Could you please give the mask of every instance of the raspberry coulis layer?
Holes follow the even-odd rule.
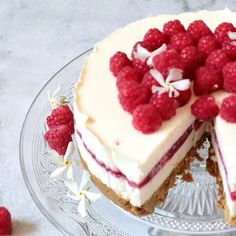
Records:
[[[106,171],[111,173],[113,175],[118,178],[124,178],[131,187],[139,188],[139,189],[143,187],[151,181],[155,176],[168,162],[185,142],[193,130],[195,130],[199,129],[202,123],[201,121],[197,120],[195,120],[195,122],[189,126],[186,130],[180,137],[172,146],[161,159],[151,170],[148,174],[141,182],[137,183],[133,181],[128,179],[119,169],[116,170],[111,168],[108,166],[103,162],[97,158],[97,157],[86,144],[83,139],[82,134],[78,131],[80,130],[76,130],[77,135],[78,135],[83,143],[84,147],[96,163],[106,170]]]

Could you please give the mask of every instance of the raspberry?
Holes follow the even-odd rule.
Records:
[[[53,110],[50,116],[47,117],[47,124],[49,128],[49,129],[53,128],[57,126],[63,125],[67,125],[71,132],[72,135],[74,132],[74,121],[73,114],[69,106],[65,105],[61,105],[61,106]]]
[[[236,121],[236,97],[235,95],[231,95],[231,96],[226,97],[223,101],[220,108],[220,112],[219,113],[222,118],[229,122],[231,122],[235,123]]]
[[[224,84],[223,86],[226,91],[236,93],[236,62],[229,62],[223,67],[222,72],[223,72]]]
[[[132,63],[134,68],[136,68],[139,73],[143,75],[148,71],[150,70],[150,68],[147,64],[146,61],[143,61],[137,58],[133,58]]]
[[[205,57],[207,57],[211,52],[220,47],[219,43],[216,40],[213,36],[207,35],[208,36],[203,36],[199,41],[197,47],[198,51]]]
[[[189,101],[191,97],[192,93],[191,94],[191,89],[187,89],[189,90],[179,91],[177,92],[179,92],[179,96],[175,98],[178,103],[178,106],[181,107],[187,104]]]
[[[152,133],[156,131],[161,127],[161,123],[162,123],[161,117],[157,110],[153,105],[149,104],[142,104],[144,105],[140,105],[134,110],[133,115],[132,123],[135,129],[139,130],[140,131],[145,134],[147,134]]]
[[[183,66],[181,62],[180,57],[176,52],[176,51],[172,49],[163,52],[157,55],[153,58],[153,64],[154,68],[158,70],[164,77],[167,77],[171,68],[176,68],[183,69]]]
[[[217,41],[221,43],[224,43],[222,42],[226,39],[229,39],[228,34],[229,31],[234,32],[235,30],[235,29],[232,23],[224,22],[226,23],[221,23],[221,24],[217,26],[214,32],[214,35]]]
[[[164,42],[165,44],[165,37],[161,31],[155,28],[151,28],[153,29],[149,29],[147,33],[144,36],[143,41],[149,44],[149,47],[151,47],[151,51],[153,51],[160,47]]]
[[[0,235],[7,236],[5,235],[10,235],[12,232],[12,224],[10,212],[4,207],[0,206]]]
[[[187,31],[192,37],[196,42],[202,37],[208,35],[212,35],[212,33],[208,26],[206,25],[204,21],[200,20],[196,20],[192,22],[188,27]]]
[[[232,40],[227,39],[223,42],[222,47],[222,48],[230,58],[230,59],[235,60],[236,58],[236,44],[234,44]]]
[[[194,45],[194,42],[191,36],[186,32],[181,32],[171,37],[169,47],[178,50],[176,51],[180,51],[186,47]]]
[[[183,49],[180,54],[181,61],[183,65],[185,73],[185,74],[189,75],[190,74],[199,66],[200,62],[200,55],[199,57],[198,52],[195,46],[190,46]]]
[[[229,61],[229,59],[226,53],[221,49],[218,49],[214,51],[207,57],[205,64],[206,62],[206,66],[212,69],[214,69],[220,71],[225,64]]]
[[[151,95],[149,90],[141,84],[140,84],[135,81],[130,80],[128,81],[123,82],[122,86],[119,87],[119,96],[118,94],[119,101],[125,111],[132,113],[133,111],[138,105],[148,103]]]
[[[181,32],[185,32],[185,28],[184,27],[179,20],[172,20],[174,21],[170,21],[164,24],[163,28],[163,32],[166,36],[171,37]]]
[[[219,109],[215,101],[214,97],[210,96],[204,96],[199,98],[192,104],[191,109],[192,114],[198,119],[203,120],[209,120],[213,118],[218,115],[219,111]]]
[[[150,101],[151,104],[156,107],[163,121],[166,120],[170,119],[172,117],[176,114],[176,110],[178,106],[178,105],[175,99],[169,97],[168,93],[164,93],[160,95],[158,93],[154,93],[151,98]]]
[[[125,53],[119,51],[115,53],[110,59],[110,70],[113,74],[114,76],[118,76],[117,75],[121,69],[122,70],[125,66],[131,65],[131,61],[130,61]]]
[[[141,82],[142,78],[141,74],[135,69],[133,67],[127,66],[125,67],[118,73],[117,78],[116,84],[119,90],[120,85],[122,84],[124,80],[133,80],[139,82]]]
[[[157,81],[151,74],[152,73],[148,72],[144,75],[142,82],[142,84],[146,87],[151,91],[152,90],[152,86],[160,86],[160,85]]]
[[[201,67],[196,70],[194,80],[194,86],[193,86],[195,94],[199,96],[199,95],[203,95],[208,94],[221,88],[222,88],[222,84],[223,82],[221,73],[216,70],[212,70],[206,67]]]
[[[66,125],[60,125],[62,126],[57,126],[54,128],[46,132],[45,137],[50,147],[57,152],[58,152],[59,155],[65,155],[67,149],[68,143],[72,141],[71,133],[69,129]]]

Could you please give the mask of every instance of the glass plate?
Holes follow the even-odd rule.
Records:
[[[178,179],[177,184],[169,193],[165,203],[156,209],[155,213],[149,216],[138,218],[120,209],[104,197],[88,208],[88,216],[82,219],[76,211],[77,203],[67,197],[67,191],[62,178],[56,181],[49,178],[50,173],[55,169],[55,163],[48,159],[46,154],[48,149],[44,139],[45,127],[45,120],[51,110],[47,98],[47,91],[54,91],[60,84],[64,94],[72,101],[72,89],[75,82],[79,79],[79,75],[82,67],[83,59],[92,51],[90,49],[74,59],[53,76],[40,92],[33,102],[26,116],[21,133],[20,146],[20,159],[23,176],[29,191],[37,206],[53,225],[66,235],[86,235],[113,236],[118,235],[122,236],[135,235],[135,236],[160,235],[160,229],[182,234],[213,234],[227,232],[233,232],[235,229],[226,224],[223,218],[222,212],[216,208],[217,194],[216,180],[204,171],[204,164],[195,162],[192,167],[192,174],[194,179],[194,183],[187,183]],[[94,185],[94,190],[98,191]]]

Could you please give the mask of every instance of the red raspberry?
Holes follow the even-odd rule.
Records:
[[[59,155],[65,155],[67,149],[68,143],[72,141],[71,133],[69,129],[66,125],[60,125],[62,126],[57,126],[54,128],[46,132],[45,137],[50,147],[57,152],[58,152]]]
[[[134,68],[136,68],[139,73],[143,75],[148,71],[150,70],[150,68],[147,64],[146,61],[143,61],[137,58],[133,58],[132,63]]]
[[[179,96],[175,98],[178,103],[178,106],[181,107],[187,104],[191,98],[192,93],[190,88],[189,90],[188,88],[188,90],[181,91],[177,91],[179,92]]]
[[[72,135],[74,132],[74,119],[73,114],[69,106],[65,105],[61,105],[61,106],[53,110],[50,116],[47,117],[47,124],[49,128],[49,129],[62,125],[67,125],[71,132]]]
[[[153,62],[154,68],[158,70],[164,77],[167,77],[171,68],[176,68],[183,69],[183,65],[182,65],[180,57],[176,52],[176,51],[172,49],[163,52],[157,55],[153,58]]]
[[[194,41],[190,35],[189,33],[185,32],[181,32],[171,37],[169,47],[175,49],[175,50],[180,51],[186,47],[194,45]]]
[[[178,106],[178,105],[175,99],[169,97],[168,93],[164,93],[160,95],[158,93],[154,93],[151,98],[150,101],[151,104],[156,107],[163,121],[166,120],[170,119],[172,117],[176,114],[176,110]]]
[[[220,71],[223,67],[229,60],[229,59],[226,53],[221,49],[218,49],[214,51],[207,57],[205,64],[206,62],[206,66],[212,69],[214,69]]]
[[[141,84],[137,83],[136,81],[130,80],[129,81],[125,81],[119,88],[119,96],[118,94],[119,101],[125,111],[132,113],[135,108],[139,105],[141,104],[145,104],[149,102],[149,99],[151,95],[149,90]]]
[[[221,73],[216,70],[212,70],[206,67],[201,67],[196,70],[194,80],[194,86],[193,86],[195,94],[199,96],[202,95],[208,94],[221,88],[222,88],[222,85],[223,81]]]
[[[199,54],[195,46],[190,46],[183,49],[180,54],[181,61],[183,65],[185,73],[186,76],[192,75],[190,74],[199,66],[201,59]]]
[[[188,27],[187,31],[192,37],[196,42],[202,37],[208,35],[212,35],[212,33],[208,26],[206,25],[204,21],[200,20],[196,20],[192,22]]]
[[[149,29],[147,33],[144,36],[143,41],[149,44],[149,48],[151,45],[151,51],[153,51],[160,47],[164,42],[165,44],[165,37],[161,31],[155,28],[151,28],[153,29]]]
[[[145,134],[153,133],[154,132],[158,130],[161,126],[162,121],[159,113],[155,107],[153,105],[149,104],[142,104],[144,105],[140,105],[134,110],[133,114],[133,118],[132,123],[135,129],[139,130],[140,131]]]
[[[216,49],[217,49],[221,46],[219,44],[213,36],[207,35],[208,36],[203,36],[199,41],[197,47],[198,51],[205,57],[207,57],[210,53]]]
[[[223,72],[224,84],[223,86],[226,91],[236,93],[236,62],[229,62],[223,67],[222,72]]]
[[[230,59],[235,60],[236,58],[236,44],[234,44],[232,40],[227,39],[223,42],[222,47],[222,48],[230,58]]]
[[[151,74],[152,73],[148,72],[144,75],[142,82],[142,84],[146,87],[151,91],[152,90],[152,86],[160,86],[160,85],[156,80]]]
[[[199,98],[192,104],[191,109],[192,114],[198,119],[203,120],[209,120],[213,118],[218,115],[219,111],[219,109],[215,101],[214,97],[210,96],[204,96]]]
[[[119,51],[115,53],[110,59],[110,70],[113,74],[114,76],[118,76],[117,75],[121,69],[122,70],[125,66],[131,65],[131,62],[125,53]]]
[[[163,32],[166,36],[171,37],[181,32],[185,32],[185,28],[184,27],[179,20],[172,20],[174,21],[170,21],[164,24],[163,28]]]
[[[236,97],[235,95],[231,95],[231,96],[226,97],[223,101],[220,108],[220,112],[219,113],[222,118],[229,122],[231,122],[235,123],[236,121]]]
[[[12,232],[12,224],[10,212],[4,207],[0,206],[0,235],[6,236],[11,234]]]
[[[221,23],[221,24],[217,26],[214,32],[214,35],[217,41],[221,43],[223,43],[224,40],[229,39],[228,34],[229,31],[234,32],[235,30],[235,28],[232,23],[224,22],[226,23]]]
[[[129,66],[124,67],[119,73],[118,72],[116,84],[119,90],[120,85],[125,81],[129,80],[133,80],[137,82],[141,82],[142,78],[141,74],[134,68]]]

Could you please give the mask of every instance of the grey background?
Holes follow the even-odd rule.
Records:
[[[184,11],[194,11],[202,9],[207,9],[211,10],[222,9],[226,6],[232,10],[236,10],[236,0],[227,1],[217,0],[141,0],[50,0],[44,1],[40,0],[0,0],[0,110],[0,199],[0,205],[5,205],[10,209],[14,222],[14,235],[61,235],[47,220],[36,207],[27,191],[22,177],[18,159],[18,145],[21,126],[27,111],[32,101],[40,89],[55,72],[76,56],[93,45],[97,41],[103,38],[115,29],[137,19],[151,15],[157,15],[163,13],[180,13]]]

